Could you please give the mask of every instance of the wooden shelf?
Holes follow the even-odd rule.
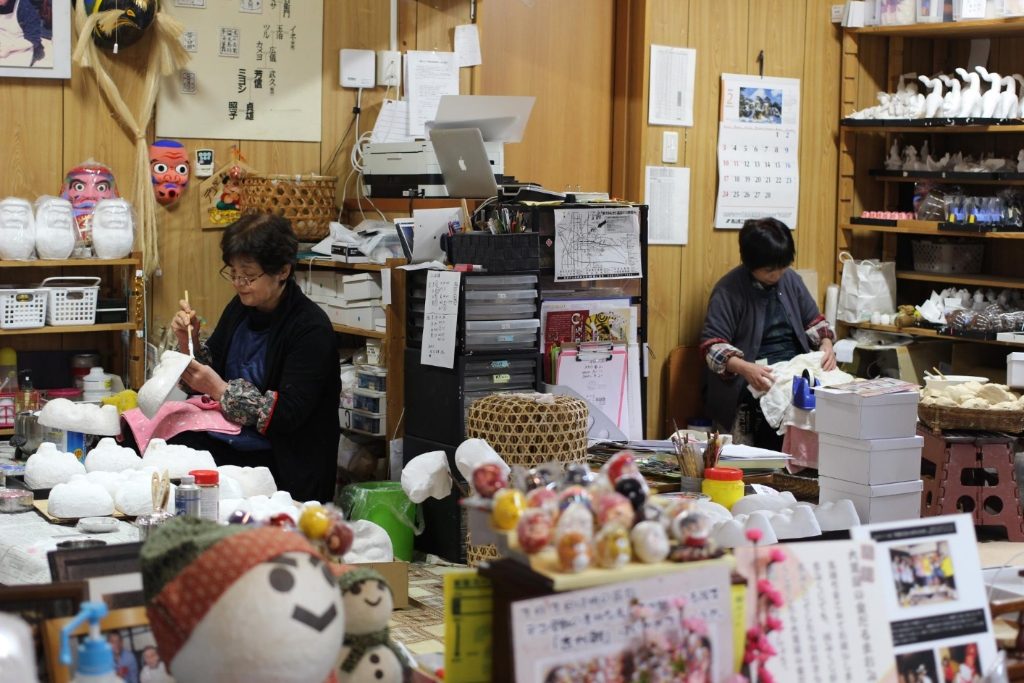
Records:
[[[850,33],[857,35],[884,36],[896,36],[912,38],[962,38],[1019,35],[1024,35],[1024,17],[989,19],[936,23],[918,23],[905,25],[883,26],[874,26],[850,29],[845,29]]]
[[[842,132],[859,133],[911,133],[934,134],[971,133],[1024,133],[1024,125],[1017,124],[997,125],[982,125],[978,124],[960,125],[913,126],[901,125],[851,125],[841,124]]]
[[[896,271],[897,279],[916,281],[999,288],[1009,288],[1024,289],[1024,279],[1001,276],[932,273],[915,271]]]
[[[945,184],[984,185],[1017,186],[1024,185],[1024,179],[965,178],[961,177],[953,178],[944,178],[940,176],[920,176],[909,173],[905,175],[896,176],[892,175],[871,175],[876,181],[888,183],[906,183],[929,182]],[[985,176],[985,173],[980,173],[979,176]]]
[[[102,324],[67,326],[49,326],[12,330],[0,329],[0,336],[52,334],[95,333],[118,331],[131,331],[137,329],[134,323],[116,323],[114,324]]]
[[[408,212],[410,205],[410,197],[379,197],[367,199],[346,199],[343,205],[344,209],[350,211],[373,211],[375,207],[383,212]],[[462,200],[466,202],[469,209],[474,210],[478,204],[483,202],[487,198],[471,198],[467,199],[443,197],[436,197],[432,198],[412,198],[412,208],[445,208],[461,206]]]
[[[12,436],[15,432],[14,428],[0,428],[0,437],[7,436]]]
[[[406,264],[405,259],[391,259],[385,264],[363,263],[348,263],[338,262],[330,260],[326,258],[320,259],[302,258],[298,259],[298,264],[302,266],[310,266],[343,270],[372,271],[380,271],[387,268],[393,268]]]
[[[1024,344],[959,336],[939,334],[931,329],[912,327],[905,327],[899,328],[894,326],[878,325],[867,323],[840,323],[846,327],[869,330],[893,334],[901,334],[921,338],[953,341],[967,343],[974,343],[1017,348],[1024,348]]]
[[[18,260],[0,260],[0,268],[43,268],[66,267],[96,267],[141,265],[141,259],[132,257],[120,259],[74,259],[52,260],[39,259],[26,261]]]
[[[380,331],[348,326],[335,323],[332,326],[335,332],[362,337],[378,339],[384,339],[388,336],[386,331]]]
[[[1024,232],[983,232],[938,230],[938,222],[930,221],[898,221],[897,225],[841,224],[840,229],[850,231],[877,232],[903,234],[910,234],[953,237],[967,237],[981,239],[1005,239],[1020,240],[1024,239]]]

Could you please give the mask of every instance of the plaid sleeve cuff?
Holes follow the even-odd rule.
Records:
[[[729,359],[735,356],[743,358],[744,354],[740,350],[723,339],[711,339],[702,343],[701,347],[704,354],[706,362],[710,370],[726,379],[732,378],[736,375],[726,370],[726,366]]]
[[[220,401],[222,414],[230,421],[243,426],[255,426],[261,433],[266,431],[273,413],[278,393],[271,391],[262,394],[256,386],[244,379],[229,380]]]
[[[835,334],[824,317],[825,316],[819,315],[809,324],[805,330],[811,345],[814,348],[819,348],[823,340],[827,339],[835,341]]]

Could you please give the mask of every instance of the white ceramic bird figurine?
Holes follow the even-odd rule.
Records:
[[[948,89],[943,99],[943,103],[940,111],[941,116],[951,118],[956,117],[959,113],[961,101],[961,84],[959,79],[945,75],[938,76],[946,85]]]
[[[980,78],[978,74],[974,72],[969,72],[958,66],[955,71],[968,86],[967,88],[961,90],[961,104],[957,116],[961,118],[976,117],[981,115],[981,99]]]
[[[981,118],[993,118],[999,103],[1002,77],[997,73],[988,71],[984,66],[978,65],[976,68],[977,73],[981,75],[982,79],[990,83],[990,87],[983,94],[981,100]]]
[[[925,109],[924,118],[932,118],[936,117],[940,110],[943,101],[942,82],[938,77],[934,78],[930,78],[922,74],[919,79],[925,86],[931,89],[925,100]]]
[[[1002,85],[1005,86],[1001,93],[995,116],[1001,119],[1008,119],[1017,118],[1019,114],[1019,101],[1016,92],[1016,79],[1012,76],[1007,76],[1002,78]]]
[[[1020,85],[1020,97],[1018,101],[1019,108],[1018,109],[1018,113],[1024,113],[1024,75],[1016,73],[1012,75],[1012,76],[1016,82]]]

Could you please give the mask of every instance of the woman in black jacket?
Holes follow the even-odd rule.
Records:
[[[326,314],[300,291],[294,280],[298,241],[287,219],[261,214],[245,216],[227,228],[220,244],[225,265],[220,274],[235,286],[237,296],[227,305],[206,344],[199,344],[199,319],[185,300],[171,324],[181,352],[188,353],[188,328],[191,324],[196,359],[186,369],[181,380],[194,390],[218,401],[225,418],[243,427],[238,436],[207,432],[184,432],[170,441],[211,452],[218,465],[269,466],[280,489],[290,492],[295,500],[333,500],[339,427],[340,384],[335,334]]]

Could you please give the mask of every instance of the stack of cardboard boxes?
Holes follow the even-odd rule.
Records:
[[[386,330],[386,318],[382,297],[381,274],[376,272],[358,273],[347,273],[334,270],[306,270],[299,269],[296,273],[296,279],[303,292],[326,312],[332,323],[360,329],[382,331]]]

